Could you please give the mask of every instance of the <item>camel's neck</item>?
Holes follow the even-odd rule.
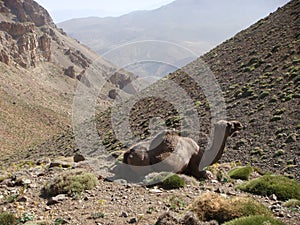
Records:
[[[214,160],[209,164],[211,164],[215,163],[221,158],[224,151],[225,146],[228,135],[226,133],[226,126],[218,128],[220,127],[215,128],[214,132],[214,136],[212,142],[212,144],[210,150],[209,149],[210,154],[215,155],[215,156]]]

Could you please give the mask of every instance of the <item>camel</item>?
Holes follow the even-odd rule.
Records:
[[[140,177],[152,172],[170,171],[171,172],[182,173],[193,176],[199,179],[203,177],[203,168],[216,162],[220,159],[224,151],[226,141],[229,136],[243,128],[242,124],[237,121],[231,121],[219,120],[214,126],[214,135],[210,149],[204,152],[193,139],[180,136],[178,132],[174,130],[167,130],[160,132],[153,140],[138,143],[127,150],[124,154],[123,163],[130,165],[130,167],[133,173]]]

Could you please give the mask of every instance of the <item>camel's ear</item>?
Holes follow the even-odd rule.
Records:
[[[230,136],[237,132],[243,128],[242,124],[238,121],[231,121],[227,122],[227,125],[229,129],[229,136]]]
[[[233,127],[235,128],[232,128],[236,131],[240,131],[239,130],[243,129],[243,125],[238,121],[233,121],[232,124],[233,122]]]

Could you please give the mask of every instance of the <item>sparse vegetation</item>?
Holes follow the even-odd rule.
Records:
[[[44,187],[42,191],[44,196],[55,196],[59,194],[68,194],[70,195],[75,194],[79,194],[84,190],[89,190],[93,188],[97,185],[98,181],[95,175],[90,173],[86,173],[82,171],[78,171],[74,172],[73,171],[69,171],[60,175]]]
[[[274,115],[279,115],[283,114],[286,110],[285,108],[280,108],[282,109],[276,109]]]
[[[178,197],[174,195],[170,198],[169,202],[170,200],[170,209],[174,211],[179,210],[184,210],[186,206],[186,204],[182,197]]]
[[[261,156],[264,155],[264,150],[259,147],[255,147],[251,152],[251,155],[257,155]]]
[[[99,212],[95,213],[91,213],[91,214],[90,218],[93,219],[104,218],[105,214],[102,212]]]
[[[161,184],[160,185],[162,188],[167,189],[176,189],[185,187],[186,184],[184,179],[177,175],[178,174],[173,174],[175,175],[172,175],[163,180]]]
[[[282,119],[282,116],[280,115],[274,115],[270,120],[270,122],[273,122],[278,121]]]
[[[260,195],[267,196],[274,194],[281,200],[286,200],[294,198],[295,199],[300,199],[300,186],[298,182],[292,179],[290,179],[284,176],[272,175],[265,175],[261,177],[247,182],[238,186],[237,188],[247,192]]]
[[[287,201],[283,204],[284,207],[288,207],[292,208],[299,207],[300,205],[300,200],[296,199],[291,199]]]
[[[165,189],[175,189],[182,188],[186,186],[186,183],[184,179],[179,176],[179,175],[167,172],[162,172],[156,174],[156,173],[146,176],[143,182],[146,186],[150,187],[156,185],[157,185]]]
[[[251,166],[246,166],[244,167],[238,167],[231,170],[230,170],[228,174],[230,178],[235,179],[248,180],[250,175],[253,170]]]
[[[0,215],[0,224],[3,225],[13,225],[17,224],[17,219],[13,214],[5,212],[2,212]]]
[[[17,219],[18,223],[26,223],[26,222],[34,220],[34,215],[30,213],[22,213],[21,217],[19,219],[18,217],[18,221]]]
[[[244,198],[240,197],[228,198],[223,197],[215,193],[205,193],[197,198],[197,200],[191,205],[191,210],[196,213],[200,220],[206,221],[215,220],[219,222],[219,223],[223,223],[240,217],[254,215],[262,215],[271,216],[272,214],[270,210],[265,206],[257,202],[250,198]]]
[[[238,218],[228,222],[227,222],[222,225],[284,225],[284,223],[272,217],[268,216],[254,215],[256,216],[251,216]]]
[[[229,40],[182,69],[177,70],[139,92],[145,86],[137,87],[137,94],[128,78],[122,92],[116,90],[123,85],[123,71],[115,71],[108,62],[101,66],[102,59],[92,65],[80,62],[83,55],[75,53],[83,51],[87,58],[96,59],[85,47],[78,46],[65,35],[61,35],[53,24],[37,26],[28,34],[12,36],[0,31],[1,46],[8,47],[12,38],[26,47],[29,36],[36,36],[37,44],[42,46],[43,32],[51,41],[51,62],[38,61],[34,56],[46,53],[33,50],[31,59],[35,61],[29,69],[16,67],[11,57],[11,65],[0,64],[2,75],[1,109],[2,113],[1,148],[4,154],[1,162],[0,189],[0,204],[3,210],[13,213],[5,219],[16,217],[10,224],[94,224],[155,224],[158,214],[168,211],[174,215],[174,219],[186,212],[197,194],[208,190],[207,197],[203,195],[192,206],[199,215],[209,219],[216,219],[221,223],[230,220],[227,224],[282,225],[271,217],[271,213],[264,204],[287,224],[298,224],[299,209],[298,185],[293,186],[289,180],[279,181],[266,181],[246,188],[252,191],[257,189],[263,197],[235,190],[233,184],[243,184],[239,179],[247,180],[274,171],[299,180],[298,146],[300,125],[297,119],[297,103],[300,96],[299,20],[299,6],[293,0],[287,8],[281,7],[279,11]],[[169,173],[150,178],[144,189],[123,179],[107,177],[101,170],[108,165],[101,160],[113,158],[121,162],[125,150],[137,139],[150,139],[151,135],[164,128],[176,128],[182,136],[192,136],[202,150],[207,150],[213,143],[213,121],[223,117],[241,121],[245,129],[229,138],[220,164],[215,164],[204,169],[211,170],[212,174],[208,172],[209,179],[200,181],[188,176]],[[65,66],[72,66],[74,61],[75,76],[89,75],[89,70],[101,69],[104,75],[117,74],[104,80],[105,85],[95,101],[95,112],[92,116],[96,120],[78,125],[86,132],[78,133],[70,127],[72,116],[72,99],[84,97],[76,89],[77,80],[63,76]],[[22,24],[21,17],[27,21],[29,30],[37,23],[51,22],[47,17],[43,19],[28,15],[36,5],[23,3],[28,9],[22,14],[22,1],[16,1],[21,7],[5,10],[9,4],[0,4],[4,16],[9,15],[8,22]],[[83,150],[86,160],[79,163],[55,159],[62,154],[67,157]],[[107,98],[107,94],[112,87],[121,95],[115,100],[124,100],[131,96],[134,101],[121,107],[122,102]],[[99,178],[100,186],[93,188],[99,181],[94,175],[83,171],[77,172],[77,168],[89,169],[96,166],[100,169]],[[214,87],[206,74],[209,68],[224,95],[218,96],[219,89]],[[163,67],[157,70],[150,65],[151,74],[165,71]],[[92,94],[96,88],[94,81],[91,88],[84,89]],[[236,162],[243,162],[238,165],[250,165],[254,167],[237,167]],[[47,159],[44,164],[37,163],[42,157]],[[240,198],[247,195],[257,199],[262,205],[251,198]],[[2,28],[9,28],[4,17]],[[2,214],[0,214],[0,225],[5,225]],[[164,88],[169,82],[176,88]],[[112,114],[114,106],[121,114]],[[56,198],[50,198],[60,193],[67,194]],[[54,167],[55,161],[62,161],[61,165]],[[294,198],[283,203],[279,199]],[[207,69],[202,66],[202,58],[207,65]],[[74,104],[75,109],[86,109]],[[199,42],[191,41],[190,47]],[[38,193],[43,187],[42,196]],[[31,19],[38,20],[31,24]],[[83,115],[82,119],[90,120]],[[112,109],[105,109],[112,105]]]
[[[265,98],[270,94],[269,91],[264,91],[259,95],[259,99],[264,99]]]
[[[277,157],[284,155],[285,151],[282,149],[280,149],[276,151],[274,156]]]

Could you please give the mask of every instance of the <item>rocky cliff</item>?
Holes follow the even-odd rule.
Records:
[[[26,68],[31,66],[35,66],[37,62],[50,61],[51,57],[51,40],[55,34],[53,30],[48,28],[49,32],[45,32],[45,26],[53,28],[56,28],[51,18],[45,9],[41,8],[35,1],[17,1],[5,0],[0,3],[1,20],[0,25],[0,40],[1,46],[0,61],[8,65],[20,66]]]
[[[71,124],[72,102],[79,80],[92,92],[97,91],[85,73],[91,70],[103,77],[115,71],[115,67],[95,53],[75,40],[67,36],[62,30],[58,29],[45,9],[32,0],[2,0],[0,4],[0,95],[1,102],[0,131],[0,152],[11,152],[38,143],[47,139],[67,128]],[[99,109],[103,110],[110,105],[109,90],[118,89],[132,79],[124,72],[116,75],[117,82],[111,79],[107,79],[107,84],[99,96]]]
[[[20,66],[24,68],[35,67],[38,62],[50,62],[54,45],[65,46],[56,33],[58,32],[64,35],[64,32],[56,27],[47,11],[35,2],[31,0],[5,0],[0,3],[1,20],[0,25],[0,61],[8,65],[16,66],[16,67]],[[65,55],[69,57],[71,62],[85,69],[92,61],[89,59],[79,51],[73,51],[67,48],[65,50]]]

